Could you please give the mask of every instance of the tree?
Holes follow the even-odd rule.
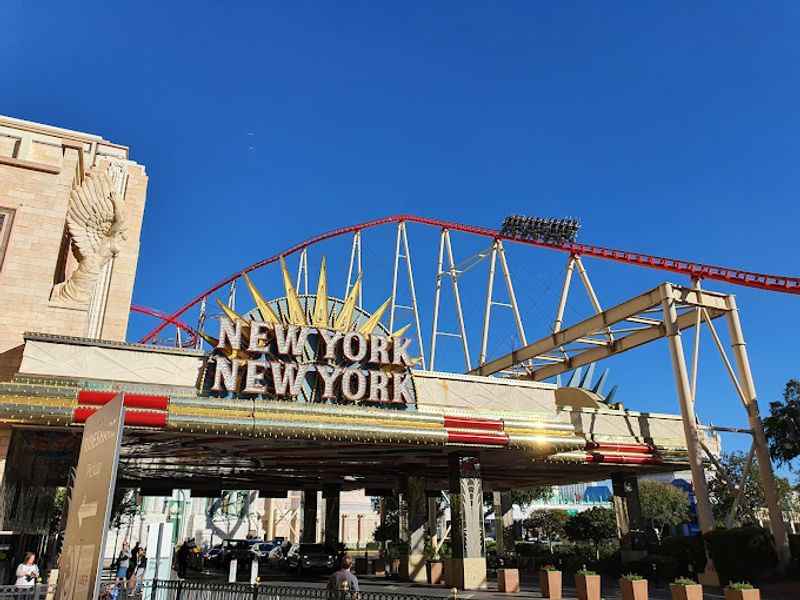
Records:
[[[757,459],[753,459],[749,469],[745,470],[747,460],[743,452],[725,454],[720,458],[721,470],[716,470],[708,482],[709,494],[715,518],[718,524],[724,524],[733,506],[739,488],[743,486],[743,492],[733,519],[741,525],[758,523],[759,513],[767,506],[759,478]],[[785,511],[800,511],[800,503],[786,478],[775,476],[780,508]]]
[[[537,500],[544,499],[549,497],[552,489],[551,486],[534,486],[530,487],[509,490],[507,493],[510,495],[511,500],[511,504],[515,504],[521,507],[526,506]]]
[[[800,455],[800,380],[791,379],[786,384],[783,394],[783,401],[770,402],[770,415],[763,420],[765,432],[768,440],[770,453],[773,459],[782,465],[789,464]]]
[[[617,536],[617,525],[614,510],[598,507],[594,507],[569,517],[565,525],[565,532],[568,538],[576,542],[589,542],[593,543],[598,561],[600,555],[599,551],[601,543]]]
[[[643,519],[655,530],[659,541],[665,528],[677,526],[690,520],[690,505],[688,495],[682,490],[670,484],[651,480],[641,480],[639,484],[639,495]]]
[[[554,540],[564,535],[564,527],[569,517],[566,511],[562,510],[539,510],[532,513],[524,522],[525,529],[536,530],[542,538],[548,540],[551,554],[552,553]]]

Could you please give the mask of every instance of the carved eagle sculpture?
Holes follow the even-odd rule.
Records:
[[[125,239],[126,226],[122,202],[107,173],[94,166],[86,175],[81,185],[76,185],[71,192],[66,222],[71,242],[72,251],[79,264],[67,280],[54,286],[51,299],[57,302],[73,306],[85,306],[90,301],[98,279],[104,267],[120,251],[120,241]]]

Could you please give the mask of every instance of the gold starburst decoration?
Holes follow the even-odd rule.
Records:
[[[360,275],[344,300],[338,300],[342,305],[340,310],[336,311],[336,302],[329,303],[326,260],[324,256],[321,262],[316,295],[306,297],[306,308],[292,281],[285,260],[281,257],[280,262],[287,310],[276,312],[264,297],[247,274],[243,274],[243,278],[262,322],[273,324],[320,328],[342,332],[356,331],[364,335],[371,335],[393,300],[391,296],[384,302],[362,322],[355,319],[356,304],[362,287],[362,279]],[[249,327],[251,321],[238,313],[217,298],[216,302],[226,317],[234,322],[240,322],[243,327]],[[199,332],[200,336],[213,347],[217,347],[218,339],[204,332]],[[411,328],[409,324],[390,334],[395,338],[402,336]],[[313,310],[308,310],[311,298],[313,301]]]

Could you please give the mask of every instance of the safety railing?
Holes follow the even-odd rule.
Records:
[[[0,586],[0,600],[46,600],[50,587],[46,584],[36,584],[29,587],[18,587],[14,585]]]
[[[156,580],[146,585],[145,597],[155,600],[422,600],[427,597],[423,594],[408,594],[371,591],[329,590],[323,587],[315,587],[299,585],[285,586],[265,584],[224,583],[184,580]],[[130,599],[133,597],[120,594],[116,600]]]

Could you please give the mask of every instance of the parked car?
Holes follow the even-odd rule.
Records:
[[[251,552],[260,560],[267,560],[270,554],[278,545],[273,542],[257,541],[251,545]]]
[[[335,570],[337,555],[336,550],[323,544],[313,544],[304,543],[293,545],[286,555],[285,562],[285,567],[289,570],[302,574],[307,571],[315,571],[332,572]]]

